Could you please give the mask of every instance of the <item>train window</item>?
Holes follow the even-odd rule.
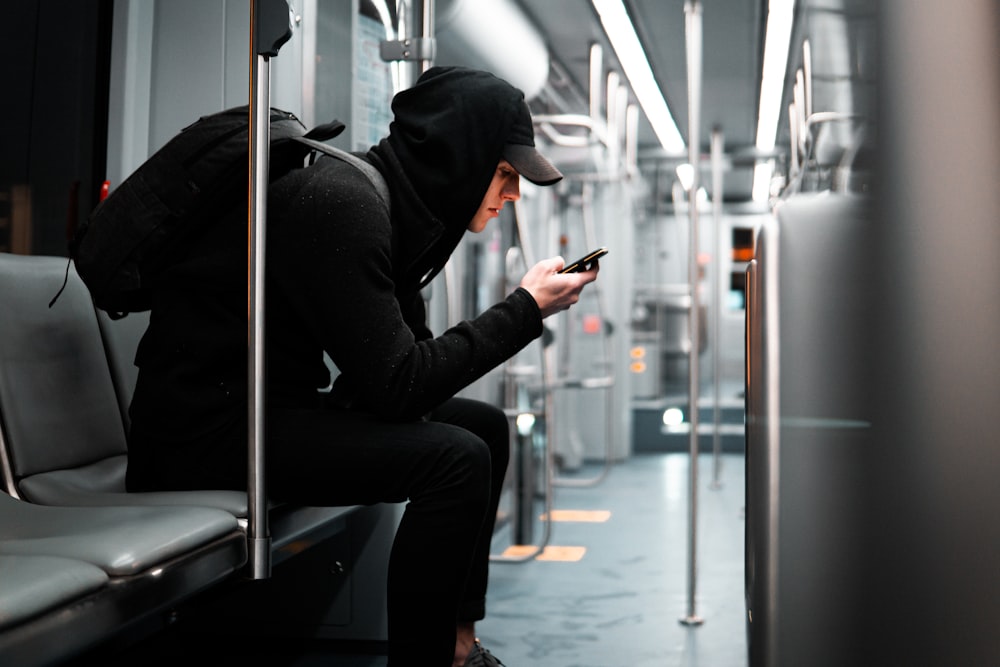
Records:
[[[348,150],[365,151],[386,135],[391,117],[391,100],[393,93],[392,67],[380,57],[379,44],[390,37],[375,2],[364,1],[360,3],[328,2],[316,2],[316,53],[314,113],[317,119],[339,119],[347,121],[347,131],[332,143]]]
[[[106,154],[107,92],[110,62],[112,0],[101,0],[91,3],[57,3],[31,2],[3,3],[0,7],[0,25],[20,27],[4,32],[12,41],[4,45],[20,65],[5,73],[4,85],[5,99],[18,102],[3,105],[0,117],[5,132],[0,170],[0,251],[28,254],[64,255],[67,251],[67,237],[76,221],[86,216],[97,203],[104,176]]]
[[[742,227],[734,227],[732,230],[732,260],[735,262],[749,262],[753,257],[753,229]]]

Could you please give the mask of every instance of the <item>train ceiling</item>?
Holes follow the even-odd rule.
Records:
[[[755,150],[760,83],[768,0],[701,0],[703,71],[700,146],[703,158],[707,163],[713,129],[719,129],[724,139],[727,169],[724,181],[726,201],[750,200]],[[776,151],[779,161],[785,165],[790,148],[788,113],[797,69],[803,67],[802,42],[810,34],[812,111],[849,111],[867,103],[874,80],[872,56],[858,45],[874,43],[865,32],[873,29],[873,4],[868,0],[797,0]],[[606,68],[618,63],[590,0],[512,0],[544,38],[550,61],[549,89],[572,87],[584,105],[589,83],[590,44],[597,43],[604,47]],[[685,31],[685,0],[624,0],[681,136],[688,140],[688,85]],[[639,158],[681,161],[664,155],[648,121],[640,113]],[[562,100],[574,98],[561,89]],[[710,187],[710,178],[703,176],[702,182]],[[575,111],[586,114],[586,105]],[[504,29],[500,21],[492,29]]]

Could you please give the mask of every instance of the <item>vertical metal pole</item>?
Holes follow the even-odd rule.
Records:
[[[555,442],[554,396],[553,387],[556,379],[554,372],[556,366],[554,344],[541,344],[541,363],[542,383],[544,390],[542,415],[545,421],[545,430],[543,450],[544,480],[544,520],[542,524],[543,533],[535,547],[531,552],[515,556],[499,555],[491,555],[489,560],[497,562],[526,562],[541,554],[550,542],[553,529],[552,514],[553,506],[555,459],[553,443]],[[513,202],[515,214],[515,228],[518,244],[521,248],[526,265],[530,267],[536,263],[530,237],[526,229],[520,201]]]
[[[698,409],[699,387],[699,316],[700,312],[698,250],[698,193],[700,185],[700,114],[702,37],[701,6],[699,0],[687,0],[685,4],[689,115],[688,145],[690,162],[693,167],[693,176],[689,192],[690,238],[689,267],[690,309],[689,322],[690,342],[689,359],[690,443],[689,482],[689,541],[688,604],[687,613],[680,621],[686,625],[700,625],[704,621],[696,613],[697,555],[697,507],[699,415]]]
[[[601,120],[601,115],[600,111],[603,89],[603,48],[597,43],[591,45],[590,49],[589,68],[589,110],[590,118],[598,125],[597,121]]]
[[[720,489],[722,485],[720,480],[721,470],[721,408],[720,404],[721,366],[720,354],[721,326],[724,296],[723,255],[724,251],[722,209],[723,203],[723,167],[722,163],[724,144],[724,137],[720,128],[716,127],[712,131],[711,148],[711,156],[713,192],[713,211],[715,234],[715,258],[713,276],[714,295],[712,333],[712,351],[714,379],[713,415],[714,419],[713,440],[713,480],[710,488]]]
[[[264,248],[269,158],[269,59],[291,35],[287,2],[275,0],[250,0],[250,92],[248,145],[248,363],[248,566],[250,579],[261,579],[270,577],[270,541],[264,472],[264,417],[266,380],[264,374]]]
[[[619,133],[619,123],[624,122],[624,118],[619,118],[618,92],[621,87],[620,78],[617,72],[612,71],[607,75],[605,95],[605,110],[607,134],[606,143],[608,154],[608,164],[612,165],[612,169],[618,164],[620,151],[618,139]]]
[[[581,488],[598,484],[607,477],[614,462],[613,416],[614,412],[612,388],[615,382],[613,363],[614,357],[611,334],[602,324],[602,336],[603,357],[607,370],[605,375],[594,379],[603,383],[604,399],[604,442],[604,460],[601,472],[589,478],[572,478],[554,477],[554,484],[558,486]],[[581,214],[583,219],[585,246],[592,248],[598,245],[593,213],[594,203],[594,184],[585,181],[582,185],[581,200]],[[596,297],[598,317],[603,324],[606,320],[605,294],[596,281],[592,286]]]
[[[415,11],[419,11],[420,22],[422,35],[425,39],[431,40],[435,40],[435,5],[434,0],[414,0]],[[419,66],[421,73],[431,67],[434,62],[430,59],[423,59],[419,61]]]
[[[263,358],[264,308],[262,283],[264,258],[263,245],[265,208],[264,194],[268,173],[268,157],[265,148],[269,146],[269,60],[257,52],[257,33],[256,29],[258,2],[251,0],[251,71],[249,153],[249,216],[248,337],[249,360],[248,379],[249,392],[248,403],[249,462],[248,479],[248,563],[251,579],[267,578],[270,573],[270,551],[264,480],[264,362]],[[263,112],[263,123],[259,119]]]
[[[404,40],[433,40],[435,33],[435,15],[434,0],[404,0],[399,3],[397,18],[397,38]],[[401,88],[408,88],[415,84],[420,75],[434,64],[431,59],[405,59],[400,63],[401,77]]]

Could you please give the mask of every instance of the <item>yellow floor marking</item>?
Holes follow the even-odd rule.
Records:
[[[512,545],[506,548],[502,555],[509,557],[523,557],[529,555],[534,551],[536,547],[529,545]]]
[[[569,562],[576,562],[581,560],[584,556],[586,552],[586,547],[576,546],[546,546],[541,553],[535,556],[535,560],[546,561]],[[537,547],[530,545],[510,545],[503,553],[504,556],[513,557],[521,557],[531,554]]]
[[[540,555],[536,556],[536,560],[567,562],[576,562],[581,560],[584,556],[586,552],[586,547],[578,546],[547,546]]]
[[[589,522],[598,523],[607,522],[611,516],[611,512],[604,510],[552,510],[551,517],[553,522]],[[541,520],[546,520],[546,515],[542,514]]]

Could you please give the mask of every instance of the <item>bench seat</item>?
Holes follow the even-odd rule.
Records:
[[[150,505],[180,505],[213,507],[228,511],[246,527],[249,500],[244,492],[220,490],[125,493],[127,408],[136,382],[135,350],[148,322],[148,313],[133,313],[117,321],[94,308],[88,289],[65,258],[0,253],[0,311],[11,315],[0,319],[0,463],[7,492],[37,504],[93,506]],[[294,516],[300,508],[273,505],[269,517],[273,545],[280,560],[282,545],[303,540],[318,540],[343,527],[342,518],[354,507],[302,508],[303,517]],[[49,307],[49,301],[61,289],[60,297]]]
[[[90,563],[70,558],[41,555],[5,554],[0,552],[0,632],[34,619],[49,611],[74,602],[107,586],[110,579],[105,571]]]
[[[144,312],[113,321],[94,307],[85,285],[65,258],[0,254],[0,457],[0,540],[0,664],[43,665],[59,663],[120,636],[137,623],[163,624],[163,613],[185,607],[185,600],[208,588],[228,590],[227,582],[239,585],[248,573],[248,494],[225,490],[130,493],[125,491],[127,409],[135,381],[134,353],[149,317]],[[350,602],[354,585],[365,592],[359,609],[352,603],[336,616],[347,624],[327,627],[326,633],[338,637],[385,638],[385,562],[395,530],[395,506],[306,507],[272,503],[268,505],[270,563],[276,566],[321,543],[338,544],[336,560],[349,576],[328,581],[326,594]],[[294,581],[315,583],[316,573],[303,571]],[[296,614],[294,606],[274,613]],[[58,300],[49,304],[66,280]]]
[[[243,568],[247,560],[246,540],[234,516],[220,509],[191,507],[52,507],[25,502],[0,492],[0,663],[23,666],[53,664],[89,649],[227,579]]]

